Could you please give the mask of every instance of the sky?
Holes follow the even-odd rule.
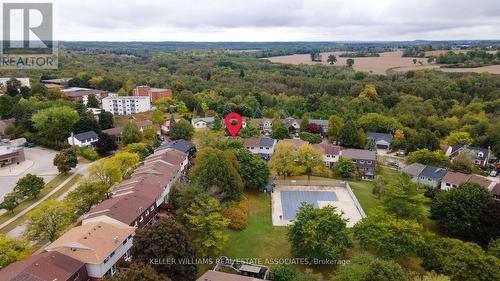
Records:
[[[55,38],[59,40],[84,41],[370,41],[407,40],[500,39],[500,6],[497,0],[476,0],[472,1],[456,0],[244,0],[67,0],[54,0],[54,11]]]

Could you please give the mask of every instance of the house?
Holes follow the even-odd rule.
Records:
[[[88,276],[85,264],[81,261],[57,252],[43,252],[45,253],[38,254],[28,257],[25,259],[11,264],[1,270],[0,275],[0,281],[20,281],[24,280],[29,281],[52,281],[56,280],[61,281],[88,281]]]
[[[124,96],[110,95],[102,100],[102,109],[106,111],[110,112],[114,115],[129,115],[144,112],[151,111],[151,101],[149,97],[141,96]]]
[[[213,281],[254,281],[267,280],[269,276],[269,269],[268,267],[250,263],[240,260],[232,260],[226,257],[220,257],[217,263],[212,270],[205,272],[201,277],[196,280],[201,281]]]
[[[303,145],[309,144],[309,142],[299,139],[282,139],[284,140],[280,140],[279,143],[283,143],[295,145],[293,146],[297,149],[298,149]]]
[[[367,132],[366,135],[367,138],[370,138],[374,139],[377,149],[389,150],[392,142],[393,137],[391,134],[385,133]]]
[[[315,124],[321,126],[322,130],[321,135],[324,137],[328,137],[328,126],[329,122],[328,120],[316,119],[310,119],[309,122],[309,124]]]
[[[492,191],[496,183],[492,182],[486,178],[473,174],[467,174],[455,172],[448,171],[442,179],[441,186],[441,190],[448,190],[456,187],[464,183],[475,183],[491,191]]]
[[[171,141],[159,146],[155,150],[155,152],[170,148],[174,149],[187,154],[189,158],[191,158],[195,155],[196,151],[196,147],[191,143],[188,141],[182,139],[178,139],[180,140]]]
[[[152,88],[148,86],[144,85],[142,86],[137,86],[133,91],[133,96],[145,96],[150,98],[151,103],[152,103],[159,99],[164,98],[173,98],[173,93],[171,89],[156,88]]]
[[[248,276],[240,275],[229,273],[218,271],[213,270],[209,270],[197,279],[197,281],[260,281],[265,279],[261,279]]]
[[[491,153],[490,148],[485,148],[469,146],[457,144],[447,147],[445,154],[451,158],[453,158],[459,155],[462,151],[466,150],[470,150],[471,151],[475,154],[475,158],[473,163],[478,166],[483,167],[487,166],[491,156]]]
[[[319,144],[313,144],[313,148],[321,150],[324,154],[323,155],[323,159],[328,167],[332,168],[333,167],[335,162],[338,161],[340,155],[341,147],[336,145],[334,145],[327,143],[321,143]]]
[[[180,121],[180,119],[174,119],[172,115],[169,120],[164,121],[161,125],[161,132],[164,134],[168,134],[172,128],[176,123]]]
[[[357,149],[347,149],[340,151],[340,156],[351,159],[356,166],[358,175],[364,179],[373,179],[375,175],[376,154],[374,151]]]
[[[274,120],[267,118],[262,118],[258,119],[253,119],[259,126],[261,132],[268,135],[269,134],[272,132],[272,121]]]
[[[281,120],[284,127],[288,129],[289,129],[289,131],[299,132],[300,131],[300,127],[301,119],[295,119],[291,117],[289,117]]]
[[[69,82],[72,79],[70,78],[59,78],[57,79],[47,79],[40,81],[46,86],[49,88],[50,86],[48,85],[53,85],[52,87],[56,86],[62,89],[67,87]]]
[[[243,145],[251,152],[259,155],[263,158],[267,160],[269,160],[274,150],[274,148],[277,142],[276,140],[268,137],[261,137],[257,138],[248,138],[243,140]]]
[[[427,166],[419,163],[414,163],[407,166],[401,170],[401,173],[403,173],[411,177],[413,181],[418,182],[418,178],[419,176],[425,168]]]
[[[96,223],[86,223],[76,227],[73,227],[44,249],[50,253],[55,251],[82,262],[85,264],[88,275],[91,279],[99,279],[105,276],[113,276],[122,262],[131,260],[130,250],[132,246],[133,237],[136,229],[125,224],[111,224],[102,222]]]
[[[6,144],[0,144],[0,167],[16,163],[16,164],[20,164],[21,162],[25,160],[24,148],[23,147],[19,147]]]
[[[107,130],[102,130],[102,133],[105,133],[113,137],[116,141],[120,141],[121,140],[121,136],[123,129],[123,127],[114,127],[116,128],[105,129]],[[135,121],[135,123],[141,132],[145,131],[143,130],[145,129],[153,124],[152,121],[148,120],[143,120],[139,121]]]
[[[215,118],[213,117],[206,117],[204,118],[193,118],[191,121],[192,124],[195,129],[201,129],[206,128],[213,125],[215,121]]]
[[[73,146],[84,147],[93,147],[96,141],[97,143],[98,139],[98,134],[93,131],[89,131],[87,132],[81,133],[74,135],[73,134],[69,137],[68,138],[68,143]]]
[[[83,101],[84,104],[87,104],[89,96],[95,96],[98,100],[102,100],[102,99],[107,97],[109,92],[100,90],[94,89],[75,87],[70,87],[72,88],[63,89],[62,91],[66,97],[67,97],[73,101]]]
[[[7,85],[7,82],[12,79],[15,79],[19,81],[21,85],[21,87],[30,87],[30,79],[28,78],[22,78],[6,77],[8,78],[3,77],[1,78],[0,79],[0,89],[5,89]]]
[[[446,169],[436,167],[427,165],[418,176],[417,178],[417,182],[426,186],[432,187],[434,188],[438,188],[440,187],[442,178],[446,175],[447,171]]]
[[[5,136],[5,129],[10,126],[14,126],[16,119],[14,118],[9,118],[11,119],[6,119],[0,120],[0,136]]]

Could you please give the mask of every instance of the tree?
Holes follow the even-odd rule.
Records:
[[[96,148],[96,151],[101,155],[108,155],[112,151],[116,151],[118,148],[118,146],[114,139],[109,135],[105,133],[102,133],[98,135],[98,140],[95,144]]]
[[[273,129],[271,134],[272,138],[279,140],[284,139],[286,139],[290,138],[290,133],[288,129],[282,126],[281,126],[276,129]]]
[[[356,123],[351,119],[348,119],[344,125],[341,128],[338,134],[338,141],[339,141],[341,145],[351,147],[359,147],[360,145],[359,135],[357,130],[358,130]]]
[[[139,263],[148,264],[152,266],[158,274],[163,274],[173,280],[178,280],[195,281],[197,273],[197,265],[192,263],[181,264],[182,260],[191,260],[197,257],[195,248],[190,239],[187,229],[173,218],[168,217],[157,222],[157,223],[149,227],[137,230],[132,248],[132,254],[134,257],[134,262]],[[174,259],[175,263],[150,264],[151,257],[166,258]]]
[[[378,99],[378,94],[376,88],[374,84],[367,84],[361,92],[359,96],[359,97],[367,99],[374,101]]]
[[[179,210],[179,214],[183,217],[189,230],[190,230],[193,241],[196,246],[198,255],[204,257],[213,256],[218,255],[228,238],[227,234],[223,234],[223,230],[228,226],[228,220],[224,218],[221,212],[220,204],[218,200],[210,196],[204,191],[193,198],[193,201],[188,205]]]
[[[297,159],[297,155],[296,150],[293,144],[288,143],[278,142],[276,146],[274,151],[273,156],[270,161],[270,166],[272,170],[274,170],[277,175],[286,178],[286,176],[290,176],[295,174],[298,172],[295,163]]]
[[[436,220],[439,227],[444,231],[455,236],[468,239],[473,239],[475,235],[475,230],[481,217],[482,211],[493,199],[488,190],[475,183],[465,183],[446,192],[438,193],[432,202],[430,210],[432,218]]]
[[[248,122],[250,123],[247,123],[246,127],[240,129],[239,133],[238,131],[238,136],[243,138],[258,137],[261,135],[259,130],[258,126],[253,124],[254,123]]]
[[[22,178],[17,182],[15,187],[14,188],[14,192],[20,196],[18,197],[25,198],[23,197],[33,198],[37,198],[41,190],[44,188],[45,184],[44,179],[35,175],[29,174],[28,174]]]
[[[403,130],[399,129],[396,129],[394,133],[394,136],[391,144],[391,148],[394,149],[399,149],[403,146],[405,138]]]
[[[99,182],[84,182],[75,189],[69,192],[65,198],[65,200],[75,211],[77,215],[82,215],[89,211],[91,207],[99,203],[107,198],[108,186],[105,185]]]
[[[156,272],[149,264],[137,263],[134,262],[126,271],[122,272],[111,277],[106,277],[102,280],[107,281],[162,281],[169,280],[163,275]]]
[[[321,280],[321,277],[311,276],[312,274],[308,273],[304,273],[300,271],[295,270],[291,265],[285,264],[283,264],[271,270],[271,279],[269,280],[276,281],[310,281]]]
[[[391,133],[401,126],[395,118],[389,117],[383,115],[378,113],[365,113],[357,120],[357,124],[366,131],[376,132]]]
[[[189,111],[186,105],[183,101],[179,101],[179,103],[177,105],[177,113],[181,114],[185,114]]]
[[[188,120],[182,119],[174,125],[169,134],[170,138],[174,140],[181,139],[190,140],[192,137],[194,133],[194,128]]]
[[[22,240],[18,240],[12,239],[3,234],[0,234],[0,268],[4,268],[11,263],[21,260],[27,257],[31,254],[30,249],[31,247],[27,241]]]
[[[336,141],[337,140],[340,129],[343,127],[343,119],[340,117],[335,115],[331,115],[329,118],[328,129],[328,134],[330,142]]]
[[[444,139],[444,143],[448,144],[449,145],[461,144],[462,145],[471,145],[473,141],[473,140],[468,132],[464,132],[454,131],[456,132],[452,132]]]
[[[82,133],[90,131],[93,131],[97,133],[100,133],[101,129],[98,122],[90,111],[87,111],[81,115],[80,116],[79,120],[75,123],[74,128],[74,133],[79,134],[77,133]]]
[[[345,179],[351,178],[355,175],[356,171],[356,167],[355,165],[350,158],[340,157],[338,161],[335,164],[334,168],[334,172],[336,175],[341,177]]]
[[[328,62],[332,65],[336,63],[337,62],[337,58],[336,58],[335,54],[330,54],[329,56],[328,54],[327,62]]]
[[[365,148],[366,144],[366,135],[363,129],[364,128],[359,128],[357,132],[359,141],[359,143],[358,147],[361,148]]]
[[[474,161],[476,157],[476,154],[472,151],[468,149],[463,149],[465,150],[460,151],[459,155],[458,155],[451,160],[450,167],[451,170],[455,171],[469,174],[473,172],[475,169]]]
[[[97,99],[95,95],[89,95],[88,97],[87,104],[86,104],[88,108],[100,108],[100,103],[98,99]]]
[[[109,129],[114,127],[114,125],[113,114],[109,112],[102,110],[98,117],[99,121],[100,128],[103,130]]]
[[[311,261],[314,259],[331,260],[335,260],[343,256],[348,248],[352,246],[352,242],[346,227],[347,220],[343,219],[336,211],[335,207],[329,206],[321,208],[316,208],[311,204],[304,204],[300,206],[293,224],[289,227],[287,232],[288,238],[292,246],[292,253],[297,257],[302,257]]]
[[[66,203],[55,200],[49,200],[44,202],[28,214],[28,220],[25,233],[30,240],[47,241],[54,242],[74,220],[74,214],[72,209]]]
[[[354,59],[350,58],[349,57],[346,61],[346,63],[348,67],[352,67],[354,64]]]
[[[66,142],[79,118],[78,113],[71,108],[66,106],[61,107],[53,107],[37,111],[31,118],[33,122],[33,127],[38,131],[38,135],[42,138],[41,141],[52,147],[58,147]]]
[[[300,131],[302,132],[306,132],[308,128],[309,124],[309,117],[308,119],[305,115],[301,120],[300,127]]]
[[[142,161],[148,156],[152,153],[145,143],[134,143],[132,144],[130,144],[125,147],[124,151],[137,154],[140,158],[140,161]]]
[[[408,164],[417,163],[441,167],[446,167],[449,161],[448,158],[441,150],[431,151],[425,148],[423,149],[417,150],[409,153],[407,161]]]
[[[299,168],[302,173],[308,174],[308,180],[310,180],[311,174],[314,174],[327,177],[330,176],[331,172],[325,164],[323,157],[323,151],[316,149],[310,144],[305,144],[300,147],[298,152]]]
[[[500,259],[500,238],[495,239],[497,240],[492,240],[488,245],[487,252],[489,255],[494,256]]]
[[[191,171],[191,180],[209,192],[209,194],[217,196],[219,198],[227,200],[239,200],[243,189],[243,182],[238,172],[239,167],[236,167],[232,159],[239,165],[239,164],[234,155],[231,151],[224,151],[209,147],[205,147],[198,151],[194,166]]]
[[[444,274],[452,277],[452,280],[469,281],[479,281],[500,280],[500,259],[486,254],[477,244],[464,242],[459,240],[450,238],[440,238],[436,237],[428,242],[421,253],[422,265],[426,270]]]
[[[133,143],[137,143],[141,142],[143,138],[143,134],[142,133],[139,129],[136,123],[132,122],[133,121],[128,121],[124,126],[122,132],[121,137],[122,135],[122,143],[126,145]]]
[[[150,120],[154,123],[152,124],[160,125],[164,120],[163,116],[163,112],[159,110],[155,110],[150,113]]]
[[[64,174],[68,173],[71,169],[76,167],[78,163],[78,161],[76,153],[73,149],[65,149],[58,153],[55,157],[53,161],[53,165],[57,167],[59,173]]]
[[[495,200],[490,202],[489,202],[483,210],[475,230],[474,241],[484,247],[485,247],[494,240],[500,240],[500,201]]]
[[[376,144],[375,139],[371,137],[367,137],[366,140],[365,150],[366,149],[372,151],[376,151],[377,148]]]
[[[387,184],[387,182],[384,177],[383,177],[380,175],[376,175],[373,181],[373,186],[372,193],[377,196],[378,200],[379,199],[383,196],[385,191],[384,189]]]
[[[307,132],[300,132],[299,135],[301,140],[307,141],[308,142],[312,144],[317,144],[322,142],[323,138],[320,134],[316,134]]]
[[[356,257],[346,266],[341,267],[339,271],[335,275],[332,281],[393,281],[408,280],[407,275],[403,268],[396,262],[379,258],[368,254],[363,254]]]
[[[383,203],[386,210],[398,218],[409,219],[415,219],[422,222],[425,219],[426,207],[428,200],[424,195],[425,188],[421,185],[412,181],[410,177],[405,175],[401,175],[393,182],[391,182],[384,188]]]
[[[323,132],[322,126],[318,124],[314,123],[309,123],[307,126],[305,131],[310,133],[317,134],[322,134]]]
[[[20,204],[19,199],[19,195],[15,192],[11,192],[4,195],[3,201],[4,202],[0,203],[0,209],[4,209],[13,213],[14,209]]]
[[[257,108],[253,116],[253,117],[258,119],[263,118],[263,114],[260,108]]]
[[[266,162],[258,156],[251,153],[248,149],[244,148],[240,148],[233,151],[235,155],[240,164],[240,168],[239,173],[246,187],[260,190],[262,188],[269,182],[270,170]]]
[[[378,256],[388,258],[396,258],[415,256],[419,253],[425,243],[425,234],[422,225],[412,220],[396,219],[395,217],[385,214],[380,213],[364,218],[354,226],[353,230],[354,236],[359,242],[362,249],[376,252]]]
[[[14,105],[13,98],[8,95],[1,95],[0,98],[0,119],[6,119],[12,117],[12,112]]]

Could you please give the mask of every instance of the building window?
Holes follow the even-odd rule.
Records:
[[[79,278],[79,274],[77,271],[74,275],[73,273],[72,279],[73,277],[73,280],[77,280]]]
[[[111,258],[112,257],[115,255],[115,251],[113,251],[110,255],[109,257]]]
[[[104,264],[105,264],[109,261],[109,257],[108,257],[104,259]]]
[[[366,162],[364,160],[360,160],[360,164],[364,164]]]
[[[153,211],[154,211],[154,206],[155,205],[151,206],[150,210]]]
[[[367,161],[367,164],[372,164],[372,161]]]

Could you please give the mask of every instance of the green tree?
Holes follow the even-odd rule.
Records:
[[[231,151],[224,152],[215,148],[205,147],[198,151],[194,166],[191,171],[191,177],[192,181],[205,189],[205,190],[209,190],[209,193],[216,196],[221,199],[234,200],[238,201],[241,196],[243,188],[243,181],[238,172],[239,167],[236,167],[234,162],[231,160],[233,159],[239,164]]]
[[[96,151],[101,155],[109,155],[110,152],[118,149],[118,146],[115,140],[109,135],[105,133],[102,133],[98,135],[98,140],[95,144],[96,148]]]
[[[174,140],[181,139],[190,140],[192,137],[194,133],[194,129],[190,122],[184,119],[182,119],[174,125],[169,134],[170,138]]]
[[[263,114],[260,108],[257,108],[255,111],[254,115],[252,116],[255,118],[260,119],[258,118],[263,118]]]
[[[376,132],[391,133],[402,126],[397,122],[397,120],[391,117],[388,117],[378,113],[368,113],[363,115],[357,120],[357,124],[361,127],[366,131]]]
[[[142,143],[134,143],[127,145],[124,149],[124,151],[137,154],[138,155],[139,155],[141,161],[143,161],[146,157],[150,155],[151,153],[150,149],[148,148],[146,144]]]
[[[228,221],[221,213],[221,209],[219,201],[216,199],[203,192],[194,197],[194,199],[190,204],[179,210],[180,215],[185,219],[188,228],[192,234],[194,244],[196,245],[198,255],[203,257],[214,256],[219,254],[226,241],[228,240],[228,236],[222,231],[228,226]]]
[[[448,158],[441,150],[431,151],[426,148],[418,150],[409,153],[407,161],[408,164],[417,163],[441,167],[446,167],[449,162]]]
[[[341,145],[349,147],[359,147],[361,142],[360,142],[357,125],[356,124],[352,119],[348,119],[344,125],[341,128],[338,134],[338,141],[339,141]]]
[[[340,157],[338,161],[336,162],[334,167],[333,169],[335,174],[345,179],[351,178],[355,176],[356,171],[356,167],[355,165],[350,158]]]
[[[322,142],[323,138],[320,134],[311,133],[307,132],[300,132],[299,135],[301,140],[307,141],[308,142],[312,144],[317,144]]]
[[[273,156],[270,161],[270,167],[278,176],[282,176],[286,179],[286,176],[290,176],[296,174],[298,171],[295,162],[298,156],[295,148],[293,144],[278,142],[273,153]]]
[[[349,67],[352,67],[354,64],[354,59],[350,58],[349,57],[346,61],[346,65]]]
[[[275,129],[273,129],[271,134],[272,138],[279,140],[283,139],[287,139],[290,138],[290,133],[288,129],[282,126]]]
[[[185,114],[189,111],[186,105],[183,101],[179,101],[179,103],[177,105],[177,113],[181,114]]]
[[[376,252],[378,256],[388,258],[398,258],[416,256],[422,248],[425,243],[425,234],[422,225],[414,221],[410,220],[398,219],[389,215],[380,213],[364,218],[354,226],[353,230],[354,236],[359,242],[362,249]]]
[[[328,132],[329,140],[332,142],[337,140],[340,129],[343,127],[343,122],[344,124],[343,118],[340,117],[336,115],[331,115],[329,118],[328,128]]]
[[[76,134],[91,131],[93,131],[97,133],[100,133],[101,129],[98,122],[91,112],[89,111],[88,111],[79,116],[81,117],[79,119],[75,124],[74,127],[74,133]]]
[[[6,119],[12,117],[12,112],[14,105],[13,98],[8,95],[1,95],[0,98],[0,119]]]
[[[11,192],[4,195],[3,201],[4,202],[0,203],[0,209],[4,209],[13,213],[14,209],[20,204],[19,199],[19,195],[14,192]]]
[[[386,210],[398,218],[409,219],[415,219],[421,222],[425,219],[426,205],[429,200],[424,195],[425,187],[412,181],[410,177],[405,175],[400,175],[395,181],[391,182],[384,188],[383,203]]]
[[[251,153],[248,149],[244,148],[241,148],[234,150],[235,155],[240,164],[240,168],[239,173],[246,187],[260,190],[262,188],[269,182],[270,170],[266,162],[258,156]]]
[[[334,207],[328,206],[319,209],[310,204],[304,204],[300,206],[293,224],[288,229],[288,238],[292,246],[292,253],[297,257],[302,257],[312,261],[313,259],[334,260],[343,256],[348,248],[352,246],[352,242],[346,227],[346,220],[341,217],[336,211]]]
[[[136,123],[132,122],[133,121],[128,121],[124,126],[122,132],[121,137],[122,135],[122,143],[126,145],[133,143],[138,143],[142,141],[143,137],[143,135]]]
[[[403,268],[397,263],[393,261],[381,259],[371,255],[363,254],[356,257],[346,266],[341,267],[338,273],[334,277],[331,281],[395,281],[408,280],[407,275]]]
[[[246,127],[240,129],[239,133],[238,131],[238,136],[243,138],[258,137],[260,136],[260,131],[258,125],[255,124],[251,122],[248,122],[246,126]]]
[[[97,99],[95,95],[89,95],[88,97],[87,104],[86,104],[88,108],[100,108],[100,103],[98,99]]]
[[[9,238],[5,234],[0,234],[0,268],[4,268],[11,263],[24,259],[30,255],[30,246],[28,242],[23,240],[17,240]]]
[[[465,183],[446,192],[438,193],[431,204],[431,217],[436,220],[439,227],[446,232],[461,238],[473,239],[475,235],[475,230],[477,227],[483,210],[493,199],[488,190],[475,183]]]
[[[38,135],[45,140],[47,145],[54,147],[58,147],[65,143],[70,135],[76,122],[77,122],[79,118],[78,113],[71,108],[66,106],[61,107],[53,107],[37,111],[32,117],[33,127],[38,131]]]
[[[44,188],[45,184],[44,179],[35,175],[31,174],[27,174],[27,175],[20,179],[19,179],[14,188],[14,192],[16,193],[22,198],[26,197],[31,198],[37,198],[40,193],[40,191]]]
[[[195,247],[190,239],[187,229],[173,218],[168,217],[149,227],[138,230],[134,238],[134,243],[132,247],[132,253],[135,263],[149,264],[154,268],[157,273],[162,274],[173,280],[181,280],[192,281],[196,280],[197,272],[197,264],[189,263],[182,264],[181,260],[195,259],[197,257]],[[175,263],[159,264],[150,264],[151,257],[157,257],[170,258],[176,261]]]
[[[162,281],[169,280],[165,276],[156,272],[149,264],[137,263],[133,262],[130,267],[125,271],[115,275],[112,277],[106,277],[102,280],[107,281]]]
[[[330,54],[329,56],[328,54],[327,62],[328,62],[332,65],[336,63],[337,62],[337,58],[336,58],[335,54]]]
[[[102,110],[98,117],[99,121],[100,128],[103,130],[109,129],[114,127],[114,122],[112,113]]]
[[[55,200],[49,200],[44,202],[38,207],[31,211],[28,215],[28,220],[25,233],[30,240],[47,241],[52,242],[57,239],[74,220],[74,215],[73,211],[69,206],[69,205],[63,202]]]
[[[307,129],[309,125],[309,118],[308,118],[304,116],[301,121],[300,126],[300,132],[307,132]]]
[[[150,113],[150,120],[154,123],[152,124],[160,125],[164,120],[163,116],[163,112],[159,110],[155,110]]]
[[[78,159],[76,153],[73,149],[65,149],[58,153],[55,157],[53,161],[53,165],[57,167],[59,173],[64,174],[68,173],[71,169],[76,167],[78,163]]]
[[[384,177],[380,175],[376,175],[373,181],[373,186],[372,193],[377,196],[378,200],[379,199],[383,196],[385,191],[384,189],[387,184],[387,182]]]
[[[107,198],[108,186],[98,182],[84,182],[75,189],[69,192],[65,198],[65,200],[75,211],[77,215],[82,215],[89,211],[91,207],[99,203]]]
[[[492,240],[488,245],[487,252],[488,254],[496,257],[500,259],[500,238],[495,239],[497,240]]]
[[[474,152],[468,149],[464,149],[455,157],[451,160],[450,167],[451,170],[455,171],[469,174],[473,172],[475,169],[474,160],[475,162],[476,155]]]
[[[331,174],[323,159],[323,151],[316,149],[310,144],[305,144],[300,147],[298,152],[299,168],[301,172],[308,175],[308,180],[310,180],[311,174],[320,175],[320,176],[329,177]]]
[[[357,132],[358,133],[359,145],[358,147],[364,149],[366,145],[366,135],[363,129],[364,128],[359,128]]]
[[[422,266],[427,270],[450,276],[452,280],[463,281],[479,281],[500,280],[500,259],[486,254],[477,244],[464,242],[456,239],[448,238],[440,238],[436,237],[427,243],[425,249],[421,252]]]
[[[465,132],[461,132],[455,131],[456,132],[452,132],[444,139],[444,143],[445,143],[449,145],[461,144],[462,145],[471,145],[473,141],[469,133]]]

